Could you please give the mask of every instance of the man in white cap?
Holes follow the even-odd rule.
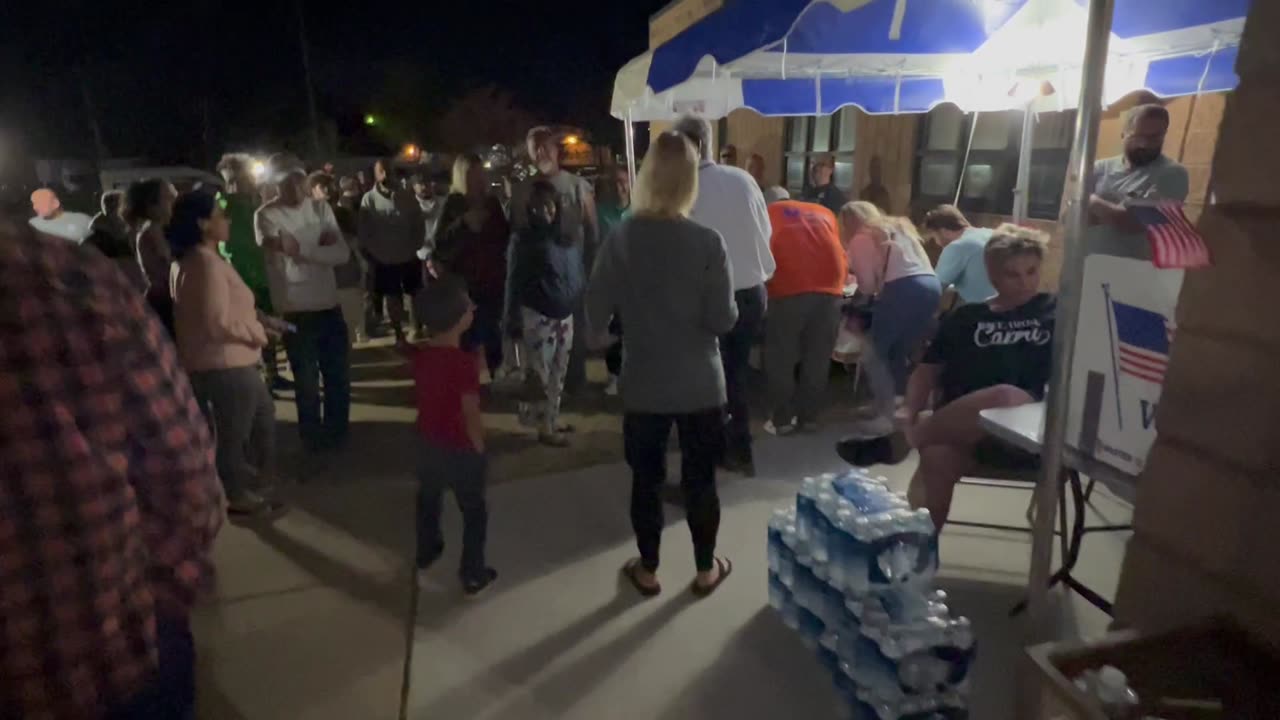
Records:
[[[286,352],[294,374],[299,431],[308,450],[322,450],[341,445],[346,438],[349,418],[350,390],[347,328],[340,307],[334,268],[348,261],[350,252],[329,203],[309,198],[306,173],[302,162],[292,155],[278,154],[268,160],[266,180],[278,188],[279,196],[263,205],[254,216],[255,238],[265,252],[272,306],[294,328],[284,338]],[[323,415],[320,389],[323,376]]]

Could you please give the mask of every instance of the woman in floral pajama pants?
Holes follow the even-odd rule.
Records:
[[[562,319],[553,319],[529,308],[521,308],[523,341],[527,358],[527,371],[532,371],[537,380],[542,397],[535,401],[521,403],[520,416],[522,423],[538,428],[540,440],[547,444],[556,444],[555,440],[562,437],[567,428],[559,423],[560,407],[573,339],[574,327],[572,315]]]
[[[508,253],[508,272],[505,316],[508,336],[523,340],[527,360],[526,384],[536,384],[520,407],[520,422],[538,428],[540,442],[553,447],[566,447],[569,443],[565,434],[573,429],[559,422],[560,407],[574,334],[573,310],[578,305],[585,283],[582,247],[560,231],[558,194],[553,185],[543,179],[533,184],[528,205],[529,223],[512,238]]]

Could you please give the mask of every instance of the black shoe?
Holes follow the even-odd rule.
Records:
[[[756,468],[753,461],[750,457],[732,456],[727,456],[721,460],[719,464],[720,468],[727,472],[738,474],[750,478],[756,477]]]
[[[469,599],[476,598],[489,588],[498,579],[498,572],[492,568],[486,568],[479,577],[471,578],[464,577],[462,581],[465,596]]]
[[[867,467],[879,464],[896,464],[902,462],[910,450],[901,432],[892,435],[868,439],[849,438],[836,443],[836,453],[845,461],[857,467]]]

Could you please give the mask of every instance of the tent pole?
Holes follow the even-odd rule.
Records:
[[[1063,260],[1053,341],[1053,370],[1048,391],[1043,435],[1042,474],[1037,485],[1033,538],[1052,538],[1052,525],[1057,511],[1058,491],[1064,456],[1072,364],[1076,342],[1085,258],[1084,238],[1089,224],[1089,199],[1094,189],[1092,169],[1097,150],[1101,106],[1114,4],[1114,0],[1090,0],[1088,4],[1087,38],[1082,69],[1082,78],[1070,172],[1075,181],[1067,204]],[[1029,587],[1029,609],[1034,628],[1043,628],[1047,607],[1047,590],[1053,542],[1033,543]]]
[[[1035,116],[1029,101],[1024,109],[1016,182],[1014,190],[1013,217],[1015,223],[1024,223],[1028,217],[1030,176],[1033,145],[1034,120]]]
[[[625,150],[628,176],[631,186],[634,187],[636,176],[636,166],[635,145],[634,126],[630,109],[628,109],[626,121],[624,121],[625,129],[624,133],[625,137]]]
[[[952,205],[958,208],[962,191],[964,179],[967,173],[967,168],[977,124],[980,116],[980,111],[974,111],[967,143],[963,157],[960,172]]]

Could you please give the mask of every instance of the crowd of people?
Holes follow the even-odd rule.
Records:
[[[270,518],[282,509],[270,490],[276,479],[274,389],[281,389],[276,346],[288,357],[303,448],[311,454],[341,449],[349,436],[351,342],[390,331],[412,371],[418,412],[416,566],[420,576],[443,555],[440,507],[446,490],[454,493],[464,524],[459,578],[466,595],[478,595],[497,579],[485,556],[488,521],[482,382],[519,370],[520,417],[546,446],[567,447],[573,428],[561,420],[562,399],[583,388],[588,351],[605,350],[610,393],[621,395],[625,459],[632,472],[630,513],[639,553],[621,571],[644,597],[658,594],[667,444],[674,426],[681,449],[680,483],[697,569],[691,592],[707,597],[733,573],[732,560],[716,550],[720,516],[716,470],[753,474],[756,462],[746,380],[754,343],[762,342],[769,408],[763,431],[780,437],[816,427],[822,418],[833,350],[840,332],[859,335],[873,400],[850,437],[870,462],[895,460],[881,452],[885,436],[901,431],[920,454],[910,499],[943,527],[957,479],[997,454],[977,425],[981,410],[1040,400],[1050,375],[1055,298],[1040,290],[1045,234],[1015,224],[978,230],[953,206],[933,208],[918,225],[891,213],[883,191],[850,203],[832,183],[833,159],[817,158],[802,201],[765,182],[762,159],[737,168],[736,148],[717,163],[710,124],[690,116],[654,139],[633,190],[626,172],[606,172],[595,185],[559,167],[559,140],[546,127],[530,130],[527,149],[539,172],[515,189],[508,207],[493,194],[479,157],[460,155],[444,198],[425,177],[400,183],[389,160],[376,163],[370,180],[313,172],[289,154],[272,156],[258,184],[245,157],[232,155],[219,164],[225,188],[181,193],[157,178],[102,196],[102,215],[84,220],[62,211],[53,191],[36,191],[29,224],[0,223],[0,461],[10,475],[0,499],[0,537],[5,539],[0,607],[7,642],[0,649],[0,707],[28,718],[186,718],[194,692],[190,607],[212,576],[208,551],[224,517]],[[1132,110],[1124,125],[1125,156],[1099,162],[1094,218],[1117,233],[1131,229],[1126,198],[1186,195],[1186,172],[1160,153],[1169,114],[1157,105]],[[924,245],[942,246],[936,266]]]

